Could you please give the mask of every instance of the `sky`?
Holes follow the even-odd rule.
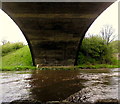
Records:
[[[0,9],[0,43],[1,45],[1,40],[6,40],[12,42],[22,42],[26,44],[27,44],[27,42],[23,34],[19,28],[13,20],[5,13]]]
[[[101,29],[104,25],[111,25],[115,31],[114,33],[116,34],[116,41],[118,38],[118,1],[114,3],[103,12],[94,22],[88,30],[86,34],[86,37],[88,36],[87,34],[99,34]],[[0,9],[0,44],[2,44],[1,42],[2,40],[6,40],[12,42],[25,42],[23,43],[27,44],[27,42],[23,34],[19,28],[11,18],[5,13]]]
[[[116,40],[118,40],[118,1],[114,3],[103,12],[94,22],[88,30],[86,34],[86,38],[87,37],[89,33],[90,34],[93,35],[91,34],[96,35],[100,35],[100,33],[101,29],[105,27],[105,25],[108,25],[113,27],[114,31],[114,35],[116,35]]]

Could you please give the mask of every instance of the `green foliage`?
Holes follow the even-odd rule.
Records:
[[[13,43],[7,42],[7,43],[1,46],[2,50],[2,56],[4,56],[10,53],[11,52],[16,51],[16,50],[21,48],[25,46],[24,45],[22,42]]]
[[[112,42],[111,41],[110,46],[113,47],[113,52],[116,53],[120,53],[120,40],[117,40]]]
[[[105,40],[104,40],[100,37],[96,36],[92,36],[88,38],[85,38],[82,43],[82,44],[78,58],[78,64],[110,64],[114,63],[111,61],[114,59],[113,56],[113,50],[112,46],[105,44]]]
[[[118,65],[119,64],[115,65],[103,64],[97,64],[93,65],[91,64],[89,65],[84,64],[76,66],[80,69],[95,69],[108,68],[120,68],[120,64]]]
[[[33,66],[8,66],[6,67],[2,67],[2,69],[0,69],[2,71],[16,71],[29,70],[33,70],[37,68]]]
[[[28,46],[24,46],[24,47],[12,52],[11,52],[8,54],[2,57],[2,66],[4,67],[6,67],[15,66],[13,67],[18,66],[32,66],[32,60],[30,51]]]

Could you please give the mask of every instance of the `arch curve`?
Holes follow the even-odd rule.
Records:
[[[42,66],[66,66],[73,65],[76,61],[78,53],[78,48],[81,44],[82,40],[84,37],[86,32],[95,19],[109,6],[113,3],[111,2],[4,2],[2,6],[2,8],[17,24],[21,29],[25,36],[28,41],[28,42],[31,47],[32,55],[35,62],[35,65],[39,64]]]
[[[3,38],[7,38],[8,41],[10,41],[10,42],[17,42],[18,41],[18,42],[23,42],[24,44],[28,44],[30,51],[32,57],[31,58],[32,58],[32,63],[33,65],[36,65],[34,64],[33,56],[32,56],[32,49],[30,48],[29,40],[27,38],[21,30],[17,24],[17,23],[16,24],[12,17],[12,18],[7,14],[4,11],[1,11],[2,12],[1,14],[2,14],[2,17],[5,18],[5,20],[3,22],[5,22],[5,20],[7,20],[7,22],[5,23],[5,25],[3,26],[3,29],[5,28],[5,30],[2,31],[5,31],[6,30],[7,31],[14,34],[18,34],[15,36],[15,35],[11,35],[12,38],[10,38],[10,36],[6,36],[6,35],[8,35],[8,34],[5,33],[6,34],[5,36],[2,36]],[[6,27],[5,27],[6,26],[6,23],[10,23],[10,25],[8,24],[8,26],[7,27],[9,27],[10,29],[8,29],[6,30]],[[13,27],[15,32],[13,32]],[[12,32],[10,32],[10,29],[11,29]],[[10,26],[12,26],[10,27]],[[4,32],[3,32],[4,33]],[[10,35],[10,34],[9,35]],[[9,38],[10,38],[10,39]],[[6,39],[5,40],[6,40]],[[17,40],[16,40],[17,39]],[[26,42],[25,42],[26,41]]]

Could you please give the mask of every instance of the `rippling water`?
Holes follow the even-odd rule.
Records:
[[[90,102],[94,102],[100,99],[118,99],[118,92],[119,73],[119,69],[113,69],[109,70],[106,72],[104,72],[105,69],[101,69],[103,72],[98,70],[96,71],[91,69],[86,71],[87,70],[82,69],[82,71],[80,70],[71,70],[73,71],[67,70],[45,70],[25,71],[5,72],[0,72],[0,79],[1,77],[0,86],[1,87],[0,94],[0,102],[11,102],[17,100],[25,100],[40,101],[44,102],[49,101],[61,101],[63,100],[71,102],[86,102],[86,101]]]

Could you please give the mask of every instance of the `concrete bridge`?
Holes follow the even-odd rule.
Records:
[[[2,8],[16,23],[22,31],[27,40],[30,47],[33,59],[34,65],[40,64],[42,66],[66,66],[73,65],[77,64],[77,59],[79,48],[83,39],[85,34],[90,26],[94,21],[106,8],[112,4],[112,2],[3,2],[2,4]]]

